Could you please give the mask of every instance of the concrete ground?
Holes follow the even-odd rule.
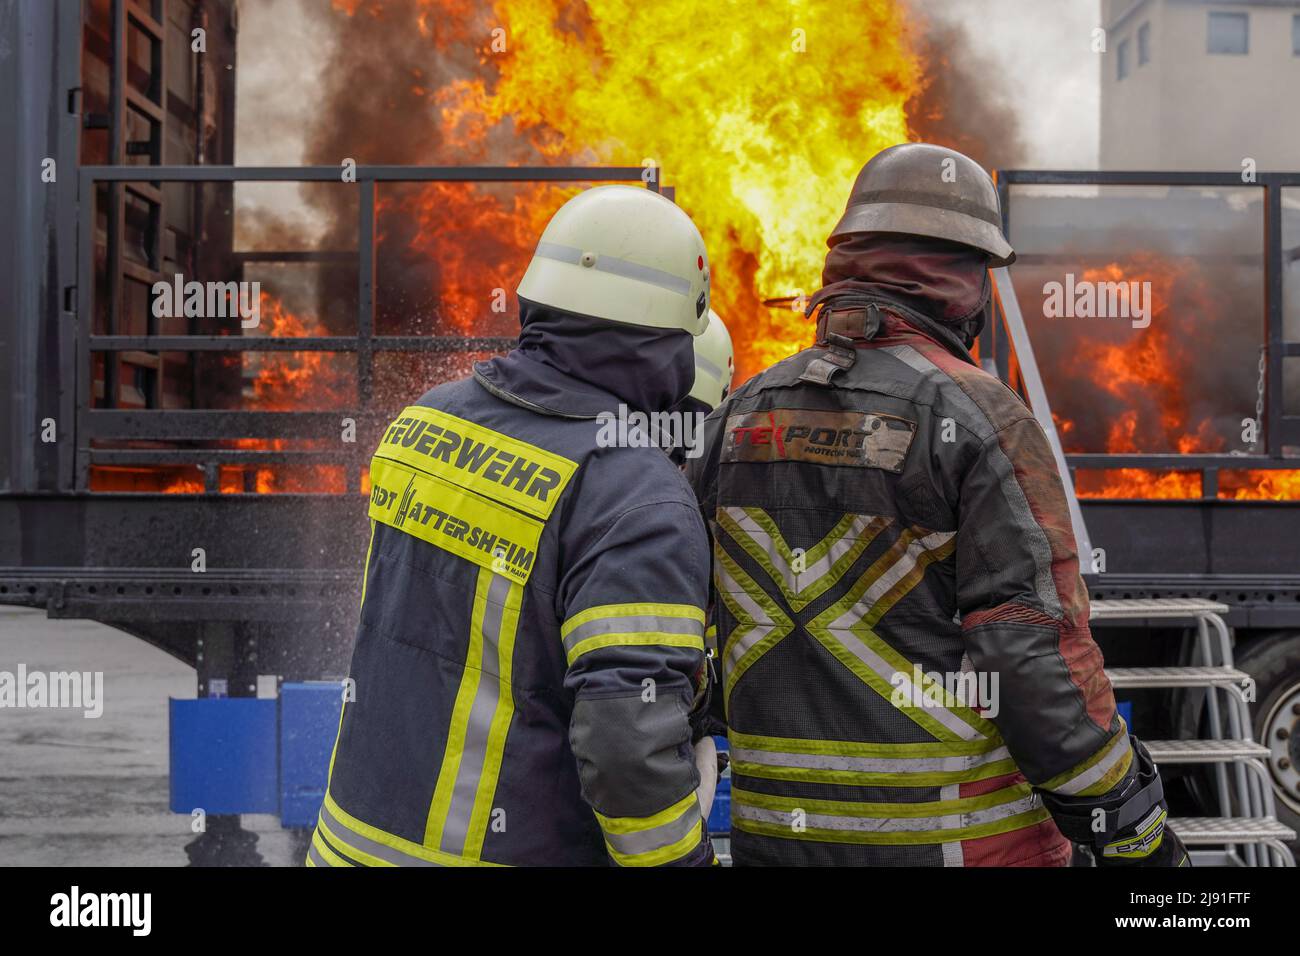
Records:
[[[81,710],[0,707],[0,866],[180,866],[188,863],[185,847],[194,839],[189,817],[168,811],[168,697],[195,697],[194,670],[138,639],[95,622],[50,620],[41,612],[0,605],[0,671],[15,675],[20,663],[29,671],[103,671],[103,715],[89,720]],[[242,827],[259,835],[257,848],[268,865],[296,865],[300,859],[290,834],[271,816],[244,816]]]

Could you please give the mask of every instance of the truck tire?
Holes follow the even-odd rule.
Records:
[[[1272,754],[1268,762],[1278,820],[1300,834],[1300,632],[1284,631],[1257,638],[1238,650],[1235,661],[1236,667],[1250,675],[1256,683],[1256,701],[1251,706],[1254,738],[1269,748]],[[1300,839],[1290,845],[1300,860]]]

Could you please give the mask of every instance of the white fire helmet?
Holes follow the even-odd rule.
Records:
[[[622,185],[609,185],[590,188],[568,200],[549,221],[516,292],[520,298],[576,314],[637,326],[685,330],[698,337],[708,327],[709,263],[702,236],[688,215],[674,203],[649,189]]]
[[[708,313],[708,326],[704,333],[694,340],[695,354],[695,380],[688,396],[705,403],[711,410],[720,405],[730,391],[734,370],[734,352],[731,338],[725,324],[711,308]]]

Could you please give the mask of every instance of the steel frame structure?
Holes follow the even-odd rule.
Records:
[[[362,457],[346,451],[264,451],[240,449],[96,449],[92,443],[101,439],[215,440],[249,438],[316,438],[337,433],[341,416],[356,420],[359,446],[381,425],[371,404],[374,355],[380,352],[429,352],[505,351],[514,339],[500,337],[390,336],[374,334],[377,192],[379,183],[517,183],[640,182],[659,192],[660,171],[654,167],[356,166],[355,181],[343,179],[339,167],[83,166],[79,174],[78,318],[74,361],[76,389],[64,391],[64,420],[76,421],[75,454],[60,484],[68,490],[87,491],[91,464],[197,464],[204,468],[207,492],[217,492],[218,464],[285,462],[346,463],[348,491],[358,490]],[[357,335],[353,336],[258,337],[235,335],[118,335],[120,296],[110,294],[107,335],[92,335],[92,314],[95,297],[94,251],[97,183],[120,185],[148,182],[154,190],[163,182],[348,182],[360,191],[356,253],[331,251],[242,255],[240,261],[356,261],[358,273]],[[309,351],[351,352],[356,354],[358,405],[351,410],[283,412],[254,411],[97,409],[91,407],[91,354],[166,351],[194,352]],[[119,233],[108,238],[110,248],[123,240]]]
[[[1064,456],[1070,469],[1124,468],[1194,470],[1202,474],[1202,499],[1217,500],[1219,469],[1300,469],[1300,458],[1283,457],[1283,446],[1300,446],[1300,417],[1283,412],[1283,358],[1300,356],[1300,341],[1286,341],[1284,330],[1283,273],[1285,262],[1300,255],[1300,249],[1288,253],[1282,247],[1283,189],[1300,189],[1300,173],[1257,173],[1252,182],[1245,182],[1239,173],[1208,172],[1000,170],[996,175],[1005,230],[1009,235],[1015,186],[1092,186],[1252,188],[1262,190],[1264,343],[1266,349],[1264,438],[1265,454],[1146,454],[1072,453]],[[1006,381],[1010,370],[1009,353],[1014,344],[990,326],[981,338],[981,355],[992,356],[998,375]],[[1006,306],[1009,338],[1029,340],[1010,281],[1000,290]],[[1044,393],[1038,367],[1032,362],[1019,363],[1028,391]]]

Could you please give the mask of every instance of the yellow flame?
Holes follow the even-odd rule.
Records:
[[[771,5],[725,0],[705,5],[689,0],[500,0],[493,7],[504,33],[482,37],[480,55],[496,71],[443,88],[439,96],[444,126],[466,135],[466,118],[482,116],[494,124],[510,121],[544,155],[561,161],[657,165],[701,230],[713,260],[715,307],[732,328],[737,347],[739,381],[809,343],[810,328],[799,312],[764,308],[763,297],[809,294],[817,288],[826,242],[858,170],[877,150],[908,140],[906,104],[923,86],[923,70],[902,5],[894,0],[803,0]],[[426,13],[459,8],[455,0],[425,0]]]

